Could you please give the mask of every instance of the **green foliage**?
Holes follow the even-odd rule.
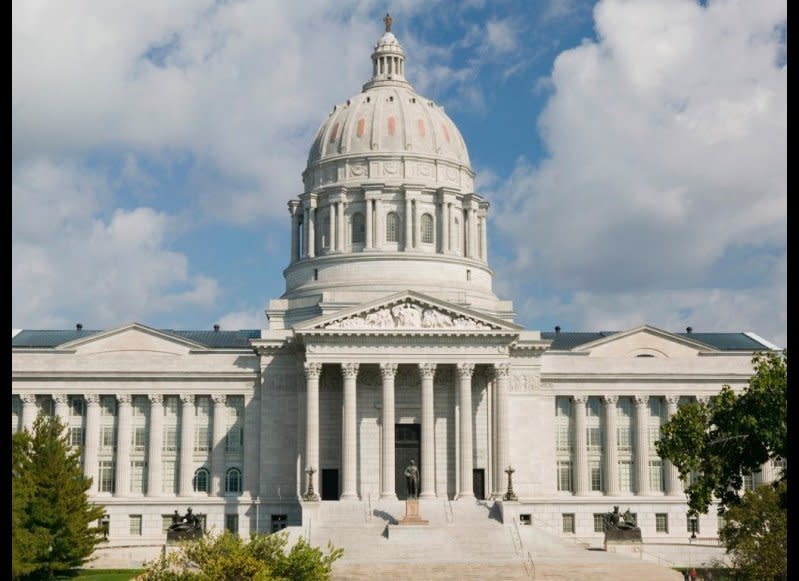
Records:
[[[86,493],[92,482],[83,475],[80,463],[81,450],[70,447],[62,422],[59,418],[40,415],[34,423],[32,435],[26,431],[13,435],[12,447],[12,578],[48,578],[73,571],[87,561],[102,538],[98,527],[92,525],[105,513],[103,507],[90,504]]]
[[[330,578],[333,564],[344,552],[328,544],[327,553],[310,545],[302,537],[289,549],[288,544],[288,533],[260,534],[253,533],[247,543],[237,535],[226,532],[217,536],[208,536],[196,541],[191,541],[181,544],[179,550],[160,557],[147,565],[147,571],[136,579],[142,581],[236,581],[245,579],[259,581],[276,580],[311,581],[324,581]]]
[[[735,567],[748,579],[787,579],[787,512],[783,506],[782,501],[787,491],[787,482],[781,481],[776,486],[762,485],[753,490],[748,490],[737,505],[729,509],[725,515],[725,524],[720,533],[720,538],[726,546]]]
[[[757,354],[753,359],[754,374],[745,390],[738,396],[729,386],[723,386],[719,394],[711,398],[709,403],[691,403],[680,407],[677,413],[663,426],[661,439],[655,444],[658,454],[676,466],[683,481],[689,481],[689,475],[694,475],[686,489],[690,511],[694,514],[707,512],[714,498],[719,502],[719,514],[741,502],[742,475],[759,471],[762,464],[768,460],[787,460],[787,353],[773,353]],[[780,478],[787,478],[784,472]]]

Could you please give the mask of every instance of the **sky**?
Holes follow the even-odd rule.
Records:
[[[784,1],[602,0],[418,0],[110,1],[14,0],[12,7],[12,327],[31,329],[108,329],[134,321],[163,329],[267,329],[266,304],[282,294],[291,238],[287,202],[302,192],[301,176],[314,134],[333,106],[357,94],[371,75],[370,55],[388,10],[406,55],[406,76],[418,93],[443,105],[467,141],[478,192],[490,201],[488,247],[496,295],[514,302],[518,322],[533,330],[620,331],[646,323],[672,332],[751,332],[787,348],[787,21]]]

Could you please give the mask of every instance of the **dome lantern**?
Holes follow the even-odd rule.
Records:
[[[385,85],[403,85],[410,86],[405,77],[405,55],[400,43],[391,31],[391,18],[388,13],[384,19],[386,25],[384,34],[377,42],[371,56],[373,67],[372,79],[363,86],[363,90],[376,86]]]

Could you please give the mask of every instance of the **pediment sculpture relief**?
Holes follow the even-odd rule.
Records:
[[[325,327],[329,329],[452,329],[477,330],[492,330],[492,326],[472,318],[460,315],[453,315],[437,309],[410,302],[405,302],[392,306],[386,306],[369,313],[355,315],[348,318],[332,322]]]

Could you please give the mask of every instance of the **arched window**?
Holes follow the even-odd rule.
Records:
[[[209,473],[207,469],[202,467],[195,471],[193,479],[193,490],[196,492],[209,492]]]
[[[361,213],[355,213],[352,217],[352,242],[353,244],[365,242],[365,226],[364,215]]]
[[[399,242],[399,217],[397,213],[393,212],[388,212],[386,219],[386,242]]]
[[[226,472],[225,493],[241,493],[242,489],[241,480],[241,471],[236,468],[231,468]]]
[[[433,219],[430,214],[424,213],[421,218],[421,235],[422,243],[426,243],[431,244],[434,242],[434,236]]]

